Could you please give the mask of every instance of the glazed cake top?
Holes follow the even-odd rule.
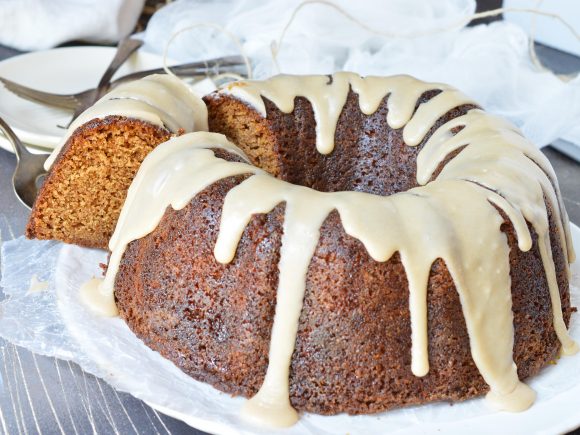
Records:
[[[555,213],[559,237],[569,263],[574,259],[567,216],[558,191],[556,178],[546,158],[514,126],[476,107],[439,127],[430,137],[425,137],[439,118],[452,109],[473,101],[447,85],[422,82],[407,76],[361,78],[355,74],[342,72],[329,76],[275,76],[271,80],[235,82],[219,92],[242,100],[266,117],[263,97],[270,99],[282,112],[292,112],[295,96],[305,97],[312,105],[316,121],[316,147],[323,155],[333,152],[335,127],[350,89],[358,95],[361,112],[371,115],[386,96],[388,107],[387,124],[394,129],[403,128],[403,139],[409,147],[425,142],[417,157],[417,188],[386,197],[360,192],[322,192],[285,182],[250,164],[242,152],[222,135],[201,132],[183,135],[157,147],[145,160],[131,186],[116,229],[110,243],[112,254],[104,282],[93,282],[83,288],[84,299],[105,315],[116,315],[113,292],[115,276],[127,244],[155,230],[167,207],[184,208],[198,193],[216,181],[236,175],[251,175],[227,193],[223,206],[220,230],[214,253],[216,260],[224,264],[232,261],[244,229],[255,213],[267,213],[282,202],[286,204],[279,272],[277,307],[272,330],[268,369],[261,390],[244,406],[245,415],[273,426],[290,426],[298,417],[290,404],[288,383],[290,362],[295,343],[309,264],[318,243],[319,229],[331,211],[338,211],[346,233],[362,242],[373,260],[384,262],[399,252],[409,283],[412,336],[412,372],[419,377],[429,372],[426,291],[432,263],[441,258],[448,267],[460,297],[475,364],[490,388],[487,398],[498,410],[521,411],[532,405],[536,394],[519,380],[512,353],[514,336],[508,244],[500,228],[504,220],[497,207],[508,217],[516,231],[519,249],[526,251],[533,247],[528,221],[535,230],[550,292],[555,330],[565,354],[575,353],[579,347],[569,336],[564,323],[549,234],[548,207]],[[213,154],[216,147],[240,156],[246,163],[224,161]],[[421,94],[435,88],[441,92],[415,109]],[[442,171],[433,179],[435,169],[460,147],[462,151],[448,160]]]

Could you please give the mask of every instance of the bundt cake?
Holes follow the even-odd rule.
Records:
[[[117,220],[129,186],[143,158],[157,145],[169,139],[172,135],[199,130],[207,130],[207,112],[202,100],[191,92],[181,80],[169,75],[155,75],[119,86],[78,117],[71,125],[64,139],[47,160],[46,169],[50,171],[36,201],[26,229],[26,237],[41,239],[53,239],[84,246],[106,249]]]
[[[329,76],[277,76],[265,81],[243,81],[228,86],[206,98],[210,131],[186,134],[163,143],[145,158],[130,188],[111,242],[112,253],[104,280],[93,280],[80,290],[97,311],[119,314],[140,339],[193,377],[230,394],[248,397],[243,411],[246,416],[274,426],[293,425],[300,410],[324,414],[377,412],[396,407],[442,400],[458,401],[484,394],[497,409],[520,412],[531,405],[536,394],[520,380],[536,374],[560,352],[570,355],[579,349],[566,330],[571,314],[568,265],[574,258],[568,223],[553,170],[545,157],[510,124],[483,111],[475,103],[447,85],[420,82],[408,76],[362,78],[349,72]]]

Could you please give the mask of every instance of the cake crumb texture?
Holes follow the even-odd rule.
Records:
[[[27,238],[58,240],[87,247],[107,249],[109,240],[113,232],[129,186],[145,156],[157,145],[169,139],[170,133],[165,129],[139,120],[116,116],[109,116],[103,119],[96,119],[85,124],[76,130],[65,145],[46,179],[33,208],[25,233]]]

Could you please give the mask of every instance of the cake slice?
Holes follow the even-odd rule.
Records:
[[[152,75],[140,80],[121,85],[101,99],[85,112],[71,125],[60,146],[56,148],[47,161],[45,166],[49,173],[35,202],[26,230],[26,236],[30,238],[58,240],[87,247],[107,249],[110,237],[114,229],[129,186],[145,156],[158,145],[173,136],[192,131],[207,131],[207,110],[203,101],[190,90],[181,80],[169,75]]]

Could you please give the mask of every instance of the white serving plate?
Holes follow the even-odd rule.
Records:
[[[6,59],[0,62],[0,76],[36,89],[49,92],[66,94],[79,92],[96,86],[100,78],[110,63],[116,51],[115,47],[89,46],[76,46],[28,53]],[[49,151],[57,145],[66,131],[57,125],[67,125],[72,115],[70,111],[32,102],[18,97],[0,85],[0,117],[4,118],[24,143]],[[161,67],[163,63],[161,56],[140,51],[133,54],[117,72],[114,77],[119,77],[133,72]],[[0,147],[13,152],[10,144],[0,133]]]

